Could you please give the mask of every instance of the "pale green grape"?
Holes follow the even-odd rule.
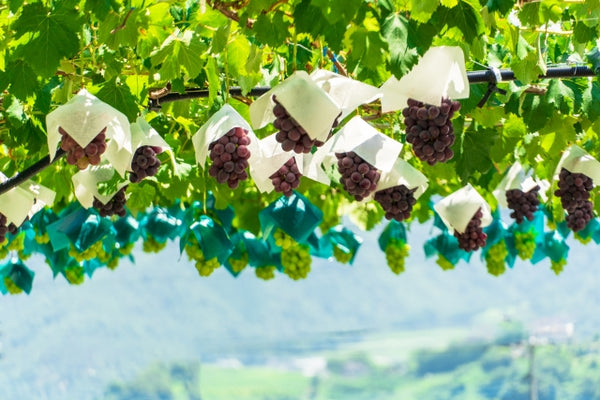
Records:
[[[158,253],[163,250],[166,246],[166,240],[163,244],[155,240],[152,236],[148,236],[146,240],[144,240],[143,245],[143,251],[147,253]]]
[[[515,247],[518,253],[519,258],[523,260],[528,260],[532,258],[534,254],[536,247],[535,238],[536,240],[536,235],[531,231],[526,232],[515,232]]]
[[[291,237],[281,230],[277,229],[273,234],[273,238],[275,239],[275,244],[285,250],[293,246],[295,242]]]
[[[238,259],[231,257],[228,260],[230,265],[231,265],[233,272],[238,273],[245,269],[248,264],[248,254],[244,252],[241,259]]]
[[[489,273],[495,276],[498,276],[504,273],[506,270],[505,258],[507,257],[508,253],[505,241],[502,240],[490,247],[489,251],[485,255],[486,266]]]
[[[265,280],[269,280],[274,278],[275,277],[275,273],[276,267],[274,266],[265,266],[261,267],[256,267],[255,270],[255,275],[259,278]]]
[[[206,260],[202,251],[196,238],[192,234],[189,238],[186,244],[185,249],[187,255],[190,261],[195,261],[195,266],[200,276],[210,276],[215,269],[220,267],[220,263],[216,257]]]
[[[81,266],[72,266],[74,267],[69,267],[64,270],[64,273],[65,277],[69,283],[75,285],[79,285],[83,283],[85,279],[84,272],[84,268]]]
[[[564,267],[567,263],[566,259],[562,259],[558,262],[553,261],[555,260],[551,260],[551,268],[554,272],[557,276],[558,275],[563,271]]]
[[[345,252],[335,245],[333,248],[333,255],[335,259],[339,262],[343,264],[348,264],[351,260],[353,255],[352,252]]]
[[[438,258],[436,261],[437,264],[444,270],[450,270],[455,268],[455,265],[454,265],[448,260],[443,256],[440,254],[438,254]]]
[[[13,295],[19,294],[23,292],[23,290],[15,284],[11,278],[7,276],[8,277],[4,277],[4,284],[8,292]]]
[[[410,246],[404,242],[400,240],[390,240],[387,245],[385,250],[386,260],[389,267],[394,274],[399,274],[405,271],[405,259],[409,254]]]

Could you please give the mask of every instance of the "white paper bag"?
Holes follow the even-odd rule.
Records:
[[[424,193],[428,186],[428,180],[424,174],[423,174],[403,159],[397,158],[395,163],[391,171],[381,173],[381,176],[377,186],[376,192],[397,186],[402,185],[406,186],[409,189],[416,189],[413,195],[416,200]]]
[[[406,108],[408,97],[431,105],[440,105],[443,97],[453,99],[468,98],[470,87],[465,68],[464,55],[460,47],[439,46],[441,47],[431,47],[409,73],[404,76],[399,80],[393,76],[380,87],[383,94],[382,101],[382,112],[389,112]]]
[[[62,136],[59,131],[60,126],[83,148],[92,141],[96,135],[106,128],[105,135],[108,140],[106,152],[101,157],[108,160],[122,177],[130,164],[132,149],[130,125],[126,116],[114,108],[82,89],[79,93],[66,103],[47,115],[46,120],[48,135],[47,141],[51,160],[53,159]]]
[[[438,214],[450,232],[456,231],[463,234],[469,222],[480,208],[482,212],[481,225],[482,228],[490,225],[493,220],[490,206],[480,194],[469,184],[444,198],[434,205],[434,209]]]
[[[564,152],[555,171],[553,179],[558,180],[561,169],[564,168],[573,173],[580,173],[584,174],[592,179],[594,185],[600,184],[600,162],[593,157],[583,149],[575,145],[572,145]]]
[[[247,147],[250,151],[250,155],[248,162],[250,168],[257,160],[260,152],[259,141],[254,132],[246,120],[229,104],[225,104],[219,111],[212,115],[206,123],[193,135],[192,140],[195,150],[196,162],[203,168],[209,155],[209,145],[214,141],[219,139],[232,129],[239,127],[247,131],[250,142]]]
[[[506,191],[513,189],[518,189],[524,192],[528,192],[536,186],[540,187],[539,193],[544,202],[546,199],[545,191],[549,188],[549,182],[537,180],[532,176],[532,171],[525,171],[521,164],[517,161],[510,168],[493,193],[497,200],[499,205],[505,208],[509,206],[506,199]]]
[[[128,185],[129,182],[120,182],[117,186],[117,190],[107,195],[101,195],[98,190],[98,184],[102,182],[108,181],[113,177],[115,170],[109,163],[105,162],[97,166],[92,166],[73,175],[72,179],[74,187],[75,196],[83,207],[87,209],[93,206],[94,196],[103,204],[107,204],[117,192],[123,187]]]
[[[336,102],[341,109],[340,121],[350,114],[360,105],[370,103],[381,97],[383,95],[380,89],[356,80],[322,69],[318,69],[310,74],[311,79]]]
[[[250,173],[259,191],[266,193],[273,191],[274,188],[270,177],[286,163],[290,158],[294,157],[300,173],[302,174],[304,164],[302,155],[293,153],[285,152],[275,138],[275,133],[259,141],[260,155],[250,167]]]
[[[325,142],[336,119],[342,111],[340,106],[312,80],[305,71],[298,71],[253,102],[249,108],[252,125],[258,129],[275,120],[272,108],[276,105],[273,99],[274,95],[277,100],[286,110],[302,127],[311,139]]]

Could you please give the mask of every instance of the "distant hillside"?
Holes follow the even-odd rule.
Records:
[[[92,399],[107,382],[129,377],[151,362],[184,359],[208,360],[230,355],[250,354],[262,351],[293,351],[312,341],[327,345],[330,338],[343,338],[345,332],[422,329],[447,326],[470,325],[483,329],[492,326],[505,315],[527,322],[547,316],[576,322],[576,334],[592,334],[600,321],[599,303],[600,266],[592,261],[600,253],[595,246],[574,246],[564,273],[557,278],[546,263],[534,266],[519,263],[499,279],[489,276],[481,263],[461,264],[454,271],[444,272],[431,260],[425,260],[421,247],[430,228],[416,226],[410,236],[412,250],[405,274],[397,276],[389,271],[382,252],[376,249],[377,232],[362,235],[365,240],[353,267],[316,259],[308,280],[295,282],[282,275],[269,282],[259,280],[248,270],[235,280],[222,267],[209,278],[201,278],[184,257],[179,263],[176,245],[157,255],[136,253],[136,265],[124,263],[115,271],[100,270],[80,287],[69,286],[62,278],[52,281],[49,269],[38,259],[29,264],[37,272],[31,296],[13,296],[0,299],[0,325],[4,357],[0,361],[0,398]]]

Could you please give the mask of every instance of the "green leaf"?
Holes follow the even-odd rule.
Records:
[[[9,89],[10,93],[22,100],[26,100],[28,96],[32,95],[37,91],[38,87],[37,75],[25,61],[21,60],[17,60],[17,61],[8,65],[6,73],[11,84]]]
[[[472,124],[459,139],[455,148],[456,169],[462,180],[468,180],[473,174],[478,173],[484,174],[492,168],[493,164],[490,155],[490,151],[498,137],[497,131],[488,129],[474,130]]]
[[[25,6],[21,15],[15,22],[13,26],[18,36],[29,33],[33,38],[18,49],[28,61],[32,68],[41,75],[46,76],[54,75],[62,59],[72,57],[79,50],[79,39],[76,32],[80,28],[78,12],[74,9],[69,9],[65,7],[58,7],[54,10],[47,9],[40,3],[33,3]]]
[[[300,33],[302,32],[309,33],[314,37],[318,37],[321,33],[327,31],[328,23],[324,17],[319,8],[312,5],[310,0],[303,0],[295,6],[293,16],[295,29]]]
[[[98,29],[98,40],[113,50],[118,50],[124,47],[128,47],[135,48],[137,44],[140,33],[140,28],[146,29],[148,26],[148,17],[143,9],[138,9],[134,8],[122,13],[110,12],[106,18],[101,23]]]
[[[582,108],[588,119],[593,122],[600,117],[600,103],[598,100],[600,97],[600,85],[595,79],[583,93],[583,101]]]
[[[212,40],[211,49],[212,53],[216,54],[220,53],[226,48],[230,33],[231,24],[228,23],[221,26],[214,32]],[[257,20],[254,26],[255,29],[258,20]]]
[[[491,128],[498,124],[504,116],[504,109],[501,107],[487,107],[477,108],[470,113],[473,119],[483,126]]]
[[[466,0],[459,0],[455,6],[451,8],[445,7],[439,7],[432,19],[443,26],[456,27],[463,33],[465,41],[470,43],[485,32],[485,27],[480,14],[470,2]]]
[[[217,60],[213,57],[209,57],[205,69],[208,81],[209,97],[208,96],[209,105],[213,104],[217,97],[220,84],[220,80],[219,75],[217,68]]]
[[[515,0],[488,0],[487,4],[485,5],[487,6],[489,11],[498,11],[501,15],[505,15],[506,14],[511,10],[515,3]]]
[[[373,201],[365,204],[357,203],[352,203],[349,215],[350,220],[360,228],[365,231],[371,231],[382,220],[385,214],[382,208],[377,206]]]
[[[131,209],[140,211],[143,210],[151,205],[154,199],[156,193],[156,189],[150,184],[145,182],[141,182],[140,184],[133,184],[129,185],[126,192],[130,195],[127,201],[127,206]]]
[[[502,133],[504,137],[520,138],[520,139],[524,138],[527,133],[527,127],[522,119],[511,113],[508,118],[504,123]]]
[[[268,14],[260,14],[253,26],[253,29],[256,33],[256,37],[260,42],[265,43],[274,48],[279,47],[283,42],[284,44],[288,34],[289,23],[284,21],[284,13],[278,11]]]
[[[186,31],[181,35],[171,35],[163,43],[160,49],[151,57],[152,65],[161,65],[159,72],[162,80],[173,80],[179,78],[184,69],[190,78],[196,77],[202,70],[204,66],[205,57],[207,46],[201,42],[198,35],[195,35],[193,31]]]
[[[23,4],[24,0],[8,0],[9,10],[12,12],[10,13],[16,14],[18,10]]]
[[[435,12],[439,5],[439,0],[411,0],[411,19],[414,19],[420,22],[427,22],[431,17],[434,12]]]
[[[106,196],[118,192],[118,184],[127,181],[115,172],[111,178],[111,179],[97,183],[97,189],[100,194]]]
[[[514,73],[516,78],[523,84],[527,84],[533,81],[539,79],[537,78],[545,72],[541,67],[540,68],[538,55],[534,51],[530,51],[524,58],[520,60],[516,58],[513,59],[510,66]]]
[[[574,104],[575,94],[572,88],[564,84],[562,80],[558,79],[554,79],[550,81],[546,95],[547,102],[553,105],[560,111],[565,114],[568,114],[574,110]]]
[[[404,16],[396,14],[390,14],[385,20],[382,26],[382,33],[388,44],[390,55],[390,70],[398,79],[410,71],[413,66],[418,62],[418,55],[416,49],[409,47],[409,30],[408,21]]]
[[[134,122],[139,113],[139,109],[136,98],[131,93],[129,87],[119,82],[115,79],[105,83],[97,94],[95,95],[101,100],[112,106],[126,115],[131,122]]]
[[[312,5],[319,9],[329,24],[334,24],[341,20],[346,25],[352,20],[360,8],[362,1],[360,0],[312,0]]]

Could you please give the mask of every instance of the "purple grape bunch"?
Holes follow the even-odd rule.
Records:
[[[538,198],[538,193],[540,189],[539,184],[526,192],[519,189],[511,189],[506,191],[506,199],[509,207],[512,211],[510,217],[516,220],[519,225],[526,219],[532,222],[533,218],[533,214],[537,211],[540,202]]]
[[[414,194],[417,188],[411,189],[408,188],[404,185],[399,185],[386,189],[377,191],[374,196],[374,198],[382,207],[385,212],[385,218],[389,220],[393,219],[399,222],[409,218],[413,207],[417,203]]]
[[[554,194],[561,198],[562,207],[567,213],[566,221],[569,228],[576,232],[584,229],[588,223],[593,217],[593,204],[590,200],[590,193],[594,186],[591,178],[582,173],[573,173],[562,167],[559,176],[558,188]]]
[[[412,145],[414,153],[419,159],[433,165],[439,162],[445,162],[453,158],[454,154],[451,148],[455,140],[454,130],[451,120],[453,116],[460,108],[460,103],[449,99],[443,99],[441,106],[426,104],[413,99],[408,99],[407,106],[402,111],[406,128],[406,141]]]
[[[212,163],[209,169],[209,174],[216,179],[219,184],[226,184],[232,189],[238,188],[239,182],[248,179],[248,174],[246,170],[249,164],[248,161],[251,155],[250,147],[251,140],[246,129],[239,127],[235,127],[209,145],[209,157]]]
[[[129,178],[132,183],[137,183],[147,177],[155,176],[158,172],[161,162],[155,155],[162,153],[162,148],[157,146],[149,146],[145,145],[137,148],[133,156],[131,166],[132,171],[129,175]]]
[[[299,186],[302,175],[299,170],[296,162],[295,157],[291,157],[288,161],[273,174],[270,177],[273,185],[276,192],[280,192],[289,198],[292,194],[294,188],[295,189]]]
[[[313,146],[319,147],[323,145],[324,142],[311,138],[302,126],[292,117],[290,115],[283,105],[277,101],[275,97],[272,98],[275,103],[273,110],[273,112],[276,118],[273,123],[274,127],[279,130],[275,137],[278,143],[281,143],[283,150],[287,152],[293,151],[299,154],[308,153],[312,150]],[[337,119],[333,126],[334,128],[337,124]]]
[[[464,232],[460,233],[455,230],[454,235],[458,240],[460,248],[466,251],[474,251],[486,245],[487,234],[483,232],[481,225],[481,219],[483,215],[481,207],[470,220]]]
[[[95,198],[93,202],[93,207],[99,211],[100,216],[105,217],[116,215],[122,217],[126,215],[126,211],[125,207],[126,201],[125,191],[128,186],[125,186],[118,191],[117,191],[113,197],[104,205],[99,199]]]
[[[341,153],[336,153],[338,169],[341,175],[340,182],[346,191],[358,201],[360,201],[367,197],[376,190],[377,184],[380,178],[380,173],[377,169],[354,152],[343,152]]]

